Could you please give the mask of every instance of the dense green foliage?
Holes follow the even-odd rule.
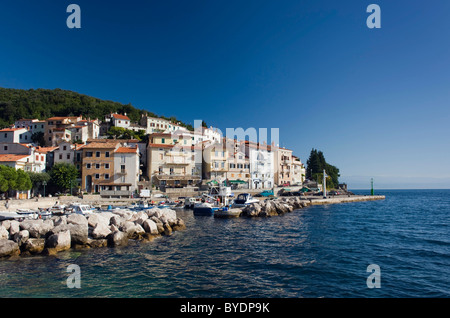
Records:
[[[79,174],[77,169],[73,164],[63,163],[56,163],[52,168],[50,172],[50,179],[51,183],[59,188],[59,189],[64,191],[76,186],[76,180]]]
[[[32,186],[32,183],[29,176],[22,170],[17,170],[13,168],[4,165],[0,165],[0,192],[6,192],[12,190],[16,190],[23,191],[30,190]]]
[[[32,189],[33,189],[35,193],[41,192],[42,191],[44,187],[43,183],[46,182],[46,185],[48,185],[50,180],[50,174],[46,172],[39,172],[41,173],[33,172],[26,172],[28,175],[31,181],[32,185]]]
[[[59,89],[33,89],[27,90],[0,88],[0,128],[6,127],[23,118],[32,119],[36,118],[41,120],[56,116],[77,116],[81,115],[86,118],[103,120],[105,115],[116,112],[121,114],[126,113],[132,122],[138,122],[142,114],[146,114],[152,117],[160,117],[176,123],[180,122],[174,117],[167,118],[142,109],[140,110],[129,104],[125,105],[117,102],[107,101],[70,91]],[[192,126],[181,123],[181,125],[193,130]]]
[[[339,169],[336,167],[326,162],[323,152],[316,149],[312,149],[309,157],[307,161],[306,174],[306,178],[311,180],[315,180],[321,182],[323,175],[323,171],[325,168],[326,174],[330,177],[327,180],[327,188],[337,188],[339,183]]]
[[[144,130],[134,131],[120,127],[111,127],[107,133],[106,134],[108,135],[109,139],[136,139],[140,141],[146,141],[148,136],[146,134]]]

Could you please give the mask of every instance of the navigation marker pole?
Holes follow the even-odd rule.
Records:
[[[373,182],[373,178],[371,178],[371,194],[373,197],[374,193]]]
[[[323,171],[323,198],[326,199],[327,197],[326,182],[326,177],[327,177],[325,169]]]

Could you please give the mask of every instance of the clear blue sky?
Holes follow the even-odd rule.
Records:
[[[301,1],[227,0],[129,1],[41,0],[37,1],[3,1],[0,5],[0,86],[11,88],[62,88],[105,99],[128,103],[165,116],[175,116],[186,122],[202,119],[224,131],[228,127],[280,128],[281,145],[292,149],[305,162],[312,147],[323,151],[327,160],[340,168],[342,180],[354,188],[369,188],[371,176],[379,188],[450,188],[450,1],[360,1]],[[71,2],[81,6],[82,29],[68,29],[66,25],[66,8]],[[366,25],[366,7],[374,2],[381,7],[382,29],[369,29]]]

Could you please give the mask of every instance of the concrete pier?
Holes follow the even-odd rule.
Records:
[[[370,196],[371,195],[363,196],[354,195],[350,196],[338,196],[326,198],[327,199],[321,198],[314,198],[308,197],[311,205],[319,205],[334,204],[352,202],[372,201],[377,200],[384,200],[386,196],[382,195],[378,195]]]

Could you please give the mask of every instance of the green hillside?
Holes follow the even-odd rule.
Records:
[[[66,90],[58,89],[33,89],[27,90],[0,88],[0,128],[6,127],[14,123],[16,120],[24,118],[30,119],[35,118],[40,119],[44,119],[55,116],[76,116],[81,115],[86,118],[90,117],[91,119],[98,118],[102,120],[104,116],[112,112],[126,113],[133,122],[137,122],[140,118],[142,114],[147,114],[153,117],[160,117],[170,120],[175,123],[179,121],[174,117],[167,118],[163,116],[158,116],[148,111],[138,109],[130,104],[125,105],[117,102],[103,100],[89,96]],[[186,127],[192,129],[191,125],[182,124],[181,125]]]

